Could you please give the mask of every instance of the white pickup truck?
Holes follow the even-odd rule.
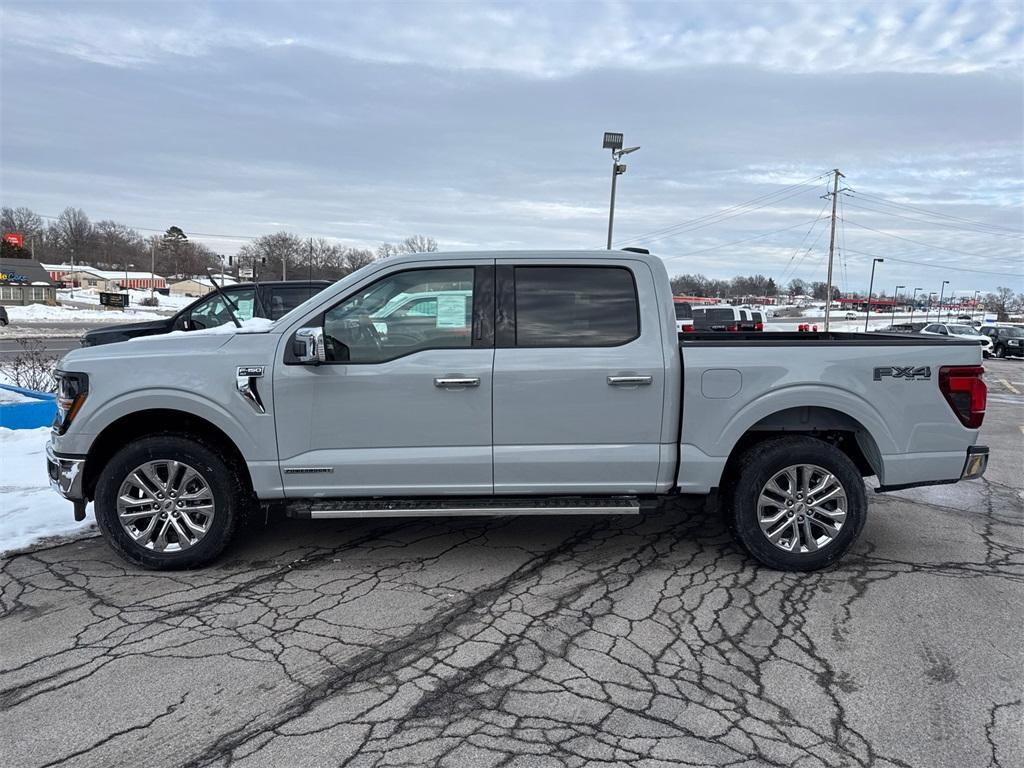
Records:
[[[47,453],[51,482],[83,518],[89,499],[106,540],[128,561],[150,568],[194,567],[208,562],[224,550],[246,515],[272,505],[306,518],[488,514],[634,514],[662,497],[716,492],[738,541],[760,562],[779,569],[809,570],[826,566],[848,550],[866,522],[866,476],[877,476],[881,491],[979,477],[987,467],[988,449],[975,445],[987,401],[979,345],[969,340],[876,334],[690,333],[679,339],[668,277],[661,259],[637,252],[545,252],[417,254],[381,260],[350,275],[271,323],[151,337],[72,351],[60,362],[58,411]],[[420,293],[431,298],[411,312],[380,314],[397,297]]]

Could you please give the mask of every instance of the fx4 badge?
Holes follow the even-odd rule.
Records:
[[[874,368],[874,381],[880,381],[885,377],[890,377],[896,379],[914,380],[917,379],[927,380],[931,378],[931,371],[930,366],[909,367],[892,366]]]

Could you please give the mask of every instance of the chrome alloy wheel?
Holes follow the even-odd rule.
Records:
[[[192,547],[207,534],[215,513],[215,502],[208,482],[192,467],[181,462],[170,460],[154,460],[142,464],[129,473],[121,485],[117,500],[118,518],[124,531],[140,546],[158,552],[178,552]]]
[[[816,465],[796,464],[785,468],[769,479],[760,492],[757,508],[758,520],[762,532],[773,545],[788,552],[813,552],[829,545],[838,536],[847,517],[847,497],[843,486],[835,475]]]

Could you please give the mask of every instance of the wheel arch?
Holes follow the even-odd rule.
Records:
[[[140,438],[161,435],[178,435],[194,439],[214,449],[234,467],[240,480],[251,494],[253,487],[253,481],[245,458],[233,440],[220,428],[206,419],[190,412],[171,408],[155,408],[129,413],[114,420],[101,431],[92,442],[84,467],[83,490],[88,499],[94,499],[96,485],[103,470],[117,451],[130,442]]]

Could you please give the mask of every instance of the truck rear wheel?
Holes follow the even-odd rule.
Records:
[[[224,549],[234,534],[248,497],[234,468],[206,445],[184,436],[162,435],[139,439],[127,445],[112,457],[98,479],[95,498],[96,517],[101,531],[111,546],[125,559],[144,568],[164,570],[198,567],[211,561]]]
[[[867,505],[863,479],[855,464],[835,446],[812,437],[794,436],[774,439],[754,445],[740,458],[738,478],[732,490],[728,516],[730,525],[736,537],[752,556],[765,565],[779,570],[810,571],[826,567],[840,558],[858,537],[865,523]]]

